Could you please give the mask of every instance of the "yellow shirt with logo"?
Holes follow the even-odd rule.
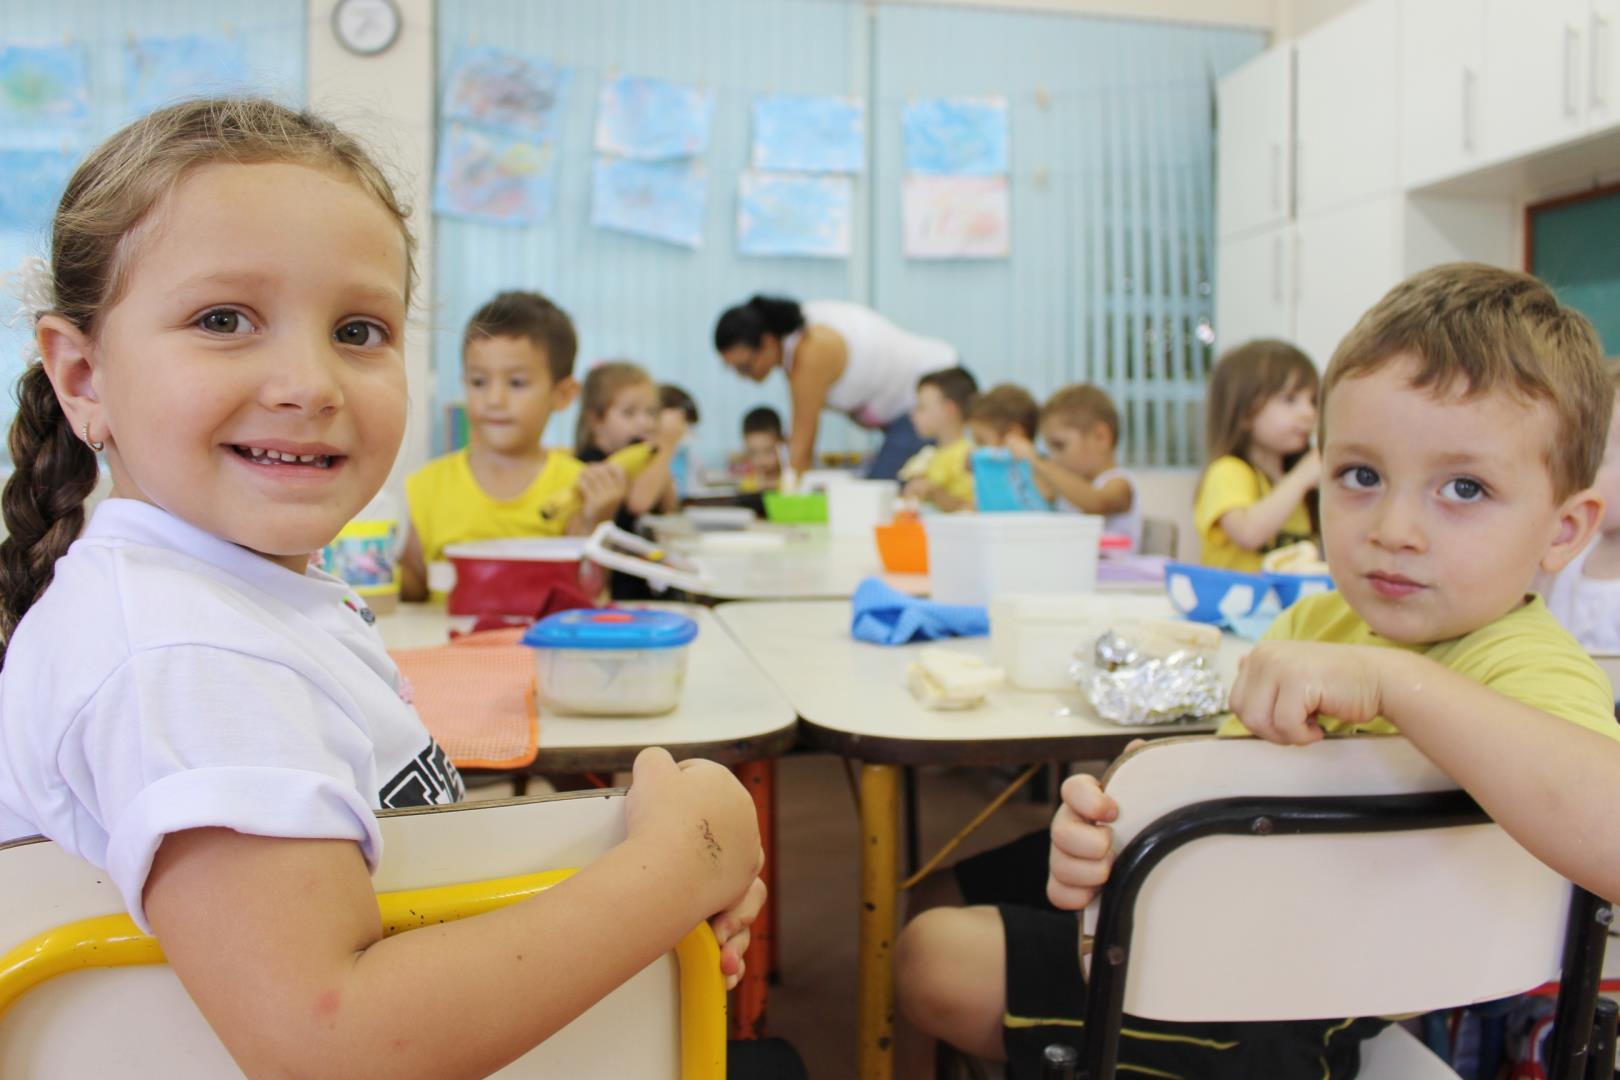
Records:
[[[965,436],[951,443],[936,449],[928,463],[924,476],[929,483],[966,503],[971,509],[974,499],[974,483],[970,465],[970,456],[974,447],[972,440]]]
[[[1259,571],[1265,553],[1300,541],[1313,539],[1309,514],[1303,501],[1293,509],[1277,536],[1259,551],[1249,551],[1236,544],[1217,524],[1227,512],[1253,505],[1268,495],[1273,486],[1269,478],[1239,457],[1227,455],[1214,460],[1207,468],[1200,483],[1194,511],[1195,524],[1202,541],[1201,563],[1208,566],[1250,572]]]
[[[525,491],[510,499],[496,499],[485,492],[472,472],[468,450],[464,449],[432,461],[406,479],[406,487],[412,529],[420,542],[425,563],[442,561],[445,546],[469,541],[523,537],[554,537],[564,534],[569,517],[554,511],[575,489],[584,465],[566,450],[548,450],[539,472]]]
[[[1401,645],[1378,636],[1352,609],[1340,593],[1335,592],[1306,597],[1282,613],[1266,635],[1267,639],[1311,641],[1403,648],[1421,654],[1451,670],[1505,696],[1618,740],[1620,728],[1615,719],[1613,693],[1608,679],[1573,637],[1558,623],[1538,596],[1498,619],[1461,637],[1424,646]],[[1323,716],[1320,725],[1328,735],[1397,733],[1394,725],[1381,716],[1364,725],[1351,725]],[[1217,733],[1222,736],[1247,736],[1249,732],[1234,715],[1225,720]]]

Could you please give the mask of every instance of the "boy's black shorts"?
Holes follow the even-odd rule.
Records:
[[[1048,838],[1042,831],[958,864],[955,877],[967,904],[994,904],[1001,915],[1005,934],[1007,1014],[1003,1022],[1003,1044],[1008,1056],[1008,1075],[1015,1080],[1039,1078],[1041,1055],[1047,1045],[1061,1041],[1079,1049],[1083,1040],[1084,987],[1079,961],[1080,921],[1076,913],[1059,911],[1045,897]],[[1121,1076],[1161,1077],[1170,1080],[1347,1080],[1359,1072],[1359,1043],[1377,1034],[1389,1022],[1376,1018],[1258,1023],[1176,1024],[1125,1016],[1119,1054]]]

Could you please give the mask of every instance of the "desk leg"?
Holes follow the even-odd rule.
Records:
[[[861,770],[862,864],[862,904],[859,930],[858,1063],[860,1080],[892,1080],[894,1004],[892,953],[897,924],[897,900],[898,766],[865,764]]]
[[[745,972],[734,992],[730,1017],[730,1037],[734,1039],[758,1039],[767,1034],[766,1012],[768,985],[775,959],[775,915],[779,900],[776,894],[775,777],[776,773],[774,760],[737,765],[733,770],[754,799],[764,855],[761,877],[767,888],[767,899],[751,928],[750,946],[745,956]]]

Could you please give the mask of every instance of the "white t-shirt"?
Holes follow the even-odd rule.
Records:
[[[956,347],[943,340],[910,333],[863,304],[844,301],[809,301],[800,305],[806,326],[825,326],[838,332],[846,344],[846,370],[828,390],[826,406],[849,416],[864,428],[883,428],[910,410],[915,403],[917,384],[921,376],[958,366]],[[784,369],[791,374],[793,357],[803,332],[798,330],[783,341]]]
[[[1620,654],[1620,579],[1590,579],[1583,575],[1584,566],[1596,543],[1596,539],[1561,572],[1545,584],[1544,598],[1548,609],[1588,652],[1602,654]]]
[[[422,725],[362,601],[341,581],[312,568],[302,576],[142,502],[111,498],[99,506],[83,535],[56,564],[53,582],[16,628],[0,674],[0,842],[40,833],[106,871],[143,930],[142,890],[158,845],[167,833],[211,825],[265,837],[353,839],[373,869],[381,853],[374,809],[453,802],[463,794],[460,776]]]
[[[1124,479],[1130,488],[1132,498],[1130,507],[1124,512],[1104,516],[1103,534],[1108,535],[1123,535],[1130,539],[1130,553],[1138,552],[1141,540],[1141,525],[1140,502],[1136,483],[1131,473],[1122,468],[1114,468],[1101,473],[1092,480],[1093,487],[1100,489],[1116,478]],[[1080,509],[1067,499],[1059,495],[1054,502],[1058,510],[1076,512]]]

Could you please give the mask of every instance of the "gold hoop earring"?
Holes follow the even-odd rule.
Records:
[[[98,453],[102,452],[105,448],[105,443],[101,441],[93,441],[90,436],[90,425],[88,421],[83,426],[83,441],[93,452]]]

